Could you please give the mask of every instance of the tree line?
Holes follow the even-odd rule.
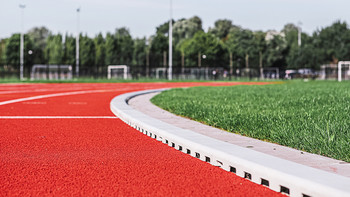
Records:
[[[191,18],[173,21],[173,65],[178,68],[195,67],[223,67],[231,71],[236,68],[253,68],[258,70],[263,68],[272,67],[287,69],[309,68],[318,70],[322,64],[336,63],[340,60],[350,60],[350,31],[346,22],[338,21],[329,26],[317,30],[311,35],[301,32],[301,45],[298,44],[298,27],[293,24],[286,24],[281,31],[253,31],[234,24],[231,20],[224,19],[215,21],[215,25],[204,32],[200,17],[195,16]],[[168,36],[169,23],[165,22],[157,27],[155,34],[147,38],[133,38],[126,27],[118,28],[114,32],[104,35],[100,33],[93,38],[80,34],[80,68],[87,70],[92,70],[96,72],[101,72],[109,65],[119,65],[140,66],[147,71],[153,67],[166,67],[168,54]],[[54,34],[44,27],[35,27],[24,35],[25,66],[27,69],[34,64],[61,64],[75,65],[75,55],[76,45],[75,36],[68,34]],[[10,38],[0,39],[0,65],[2,69],[10,69],[17,70],[19,66],[20,34],[13,34]]]

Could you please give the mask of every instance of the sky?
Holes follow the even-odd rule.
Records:
[[[15,33],[21,32],[21,9],[18,5],[23,4],[26,6],[23,10],[23,30],[25,32],[34,27],[45,26],[54,33],[69,34],[75,35],[77,31],[78,17],[77,8],[81,8],[79,15],[79,26],[80,32],[89,36],[93,37],[99,33],[114,32],[116,28],[127,27],[133,37],[147,37],[154,34],[157,26],[169,20],[170,16],[170,0],[0,0],[0,39],[8,37]],[[252,30],[275,30],[280,31],[286,23],[292,23],[297,24],[300,22],[303,31],[311,35],[316,30],[330,25],[337,20],[345,21],[350,24],[350,0],[172,0],[173,9],[173,17],[176,21],[181,18],[189,18],[193,16],[199,16],[202,20],[204,30],[207,31],[209,27],[213,27],[216,20],[221,19],[227,19],[232,20],[234,24]]]

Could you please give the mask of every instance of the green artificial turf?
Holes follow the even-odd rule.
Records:
[[[312,82],[295,82],[280,84],[257,86],[208,87],[197,87],[182,89],[175,89],[163,92],[152,99],[153,103],[168,111],[232,132],[255,138],[272,142],[310,152],[350,162],[350,82],[310,81]]]

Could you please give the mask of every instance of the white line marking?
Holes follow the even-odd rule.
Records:
[[[118,117],[114,116],[0,116],[0,119],[118,119]]]
[[[52,97],[65,96],[81,94],[94,93],[102,92],[106,92],[117,91],[115,90],[90,90],[88,91],[78,91],[72,92],[58,93],[43,95],[28,97],[24,98],[16,99],[0,102],[0,106],[3,105],[20,102],[32,100],[39,99],[47,98]]]

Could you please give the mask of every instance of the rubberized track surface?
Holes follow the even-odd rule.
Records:
[[[175,150],[163,144],[140,133],[113,116],[109,108],[111,99],[120,94],[132,91],[171,87],[183,87],[203,85],[238,85],[238,83],[131,83],[129,84],[34,84],[0,85],[0,196],[41,196],[46,195],[63,196],[141,196],[267,196],[282,196],[280,194],[199,160]],[[5,101],[49,94],[57,96],[7,103]]]

